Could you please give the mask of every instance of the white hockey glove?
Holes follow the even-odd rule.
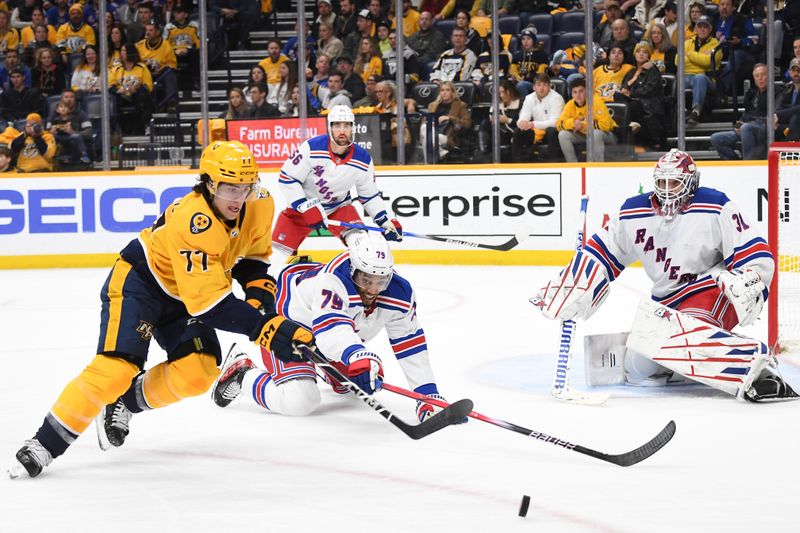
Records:
[[[368,394],[373,394],[382,387],[383,379],[383,371],[381,359],[377,354],[364,350],[360,350],[350,355],[345,373],[351,381]]]
[[[578,252],[560,274],[545,286],[541,288],[535,297],[530,299],[531,303],[538,307],[547,318],[560,320],[581,319],[588,319],[600,306],[608,295],[610,283],[604,268],[600,263],[584,252]]]
[[[321,202],[318,198],[305,201],[297,206],[297,211],[302,214],[303,222],[308,226],[314,228],[318,228],[322,227],[326,218],[325,210]]]
[[[734,307],[741,326],[751,325],[759,317],[764,305],[763,291],[767,288],[756,271],[749,269],[741,270],[735,269],[731,271],[723,271],[718,274],[716,280],[717,284]]]

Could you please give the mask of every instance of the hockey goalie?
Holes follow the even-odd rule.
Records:
[[[547,318],[560,320],[587,319],[603,304],[612,283],[626,266],[640,260],[653,285],[650,298],[644,297],[639,304],[630,333],[585,337],[585,364],[588,385],[633,384],[643,386],[657,386],[692,380],[725,392],[737,398],[752,401],[788,399],[798,396],[779,374],[776,360],[764,343],[732,333],[734,327],[752,324],[761,314],[776,264],[765,240],[751,228],[736,205],[721,191],[699,186],[699,172],[691,155],[675,148],[658,159],[653,176],[654,191],[629,198],[601,230],[592,236],[561,273],[542,288],[533,300]]]

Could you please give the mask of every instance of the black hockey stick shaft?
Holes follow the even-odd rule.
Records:
[[[315,350],[301,347],[302,353],[332,378],[337,381],[374,410],[412,439],[418,440],[448,426],[460,422],[472,410],[473,404],[470,399],[462,399],[452,404],[447,408],[417,425],[408,424],[395,415],[372,396],[367,394],[345,376],[326,358]]]
[[[597,451],[578,444],[575,444],[539,431],[529,429],[503,420],[490,417],[474,411],[469,411],[468,416],[496,426],[525,435],[539,441],[553,444],[557,446],[624,467],[630,466],[640,462],[654,454],[667,444],[675,434],[676,426],[674,421],[670,421],[658,434],[645,444],[633,450],[620,454],[609,454]],[[384,382],[383,389],[404,396],[422,401],[438,407],[447,407],[448,403]]]
[[[494,245],[469,241],[448,237],[410,232],[403,230],[402,235],[405,236],[431,240],[463,246],[501,251],[507,251],[516,247],[527,235],[522,232],[514,236],[509,240],[498,245]],[[369,231],[384,232],[384,229],[380,227],[332,220],[327,220],[326,224],[331,225],[364,230]]]

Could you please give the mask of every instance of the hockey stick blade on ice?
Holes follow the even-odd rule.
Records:
[[[412,237],[430,240],[469,247],[501,251],[508,251],[514,248],[527,238],[532,231],[529,227],[524,227],[517,232],[512,238],[505,242],[498,245],[479,243],[449,237],[416,233],[403,230],[402,236],[406,237]],[[369,231],[384,232],[383,228],[379,227],[331,220],[327,220],[328,225],[338,226]]]
[[[675,434],[676,426],[674,421],[670,421],[658,434],[645,444],[633,450],[620,454],[609,454],[591,449],[581,445],[568,442],[556,437],[502,420],[493,418],[471,410],[467,416],[532,438],[536,440],[548,443],[620,466],[625,467],[634,465],[650,457],[666,445]],[[384,382],[383,389],[397,394],[422,401],[438,407],[448,407],[446,402],[428,397],[415,392],[406,390]]]
[[[349,380],[326,358],[314,350],[301,347],[301,352],[331,377],[344,386],[370,407],[412,439],[417,440],[425,437],[450,425],[456,424],[466,417],[473,407],[472,401],[468,399],[462,399],[450,405],[445,409],[421,423],[416,425],[409,424],[400,419],[379,402],[374,397],[367,394]]]

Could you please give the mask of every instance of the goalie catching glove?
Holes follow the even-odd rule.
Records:
[[[396,218],[389,219],[385,211],[383,211],[374,218],[375,223],[379,225],[384,231],[384,236],[387,241],[395,241],[399,242],[402,241],[402,226]]]
[[[268,351],[272,352],[280,360],[286,362],[299,362],[307,360],[300,349],[301,344],[313,350],[313,337],[312,333],[300,325],[273,312],[269,312],[262,317],[259,324],[251,335],[249,339]]]
[[[609,289],[609,281],[604,267],[587,253],[578,252],[560,274],[540,290],[535,297],[530,299],[531,303],[538,307],[547,318],[560,320],[587,319],[598,309],[608,295]]]
[[[764,291],[766,287],[760,276],[756,271],[749,269],[741,270],[735,269],[731,271],[722,271],[717,275],[716,283],[734,307],[740,326],[752,325],[759,316],[764,306]]]

